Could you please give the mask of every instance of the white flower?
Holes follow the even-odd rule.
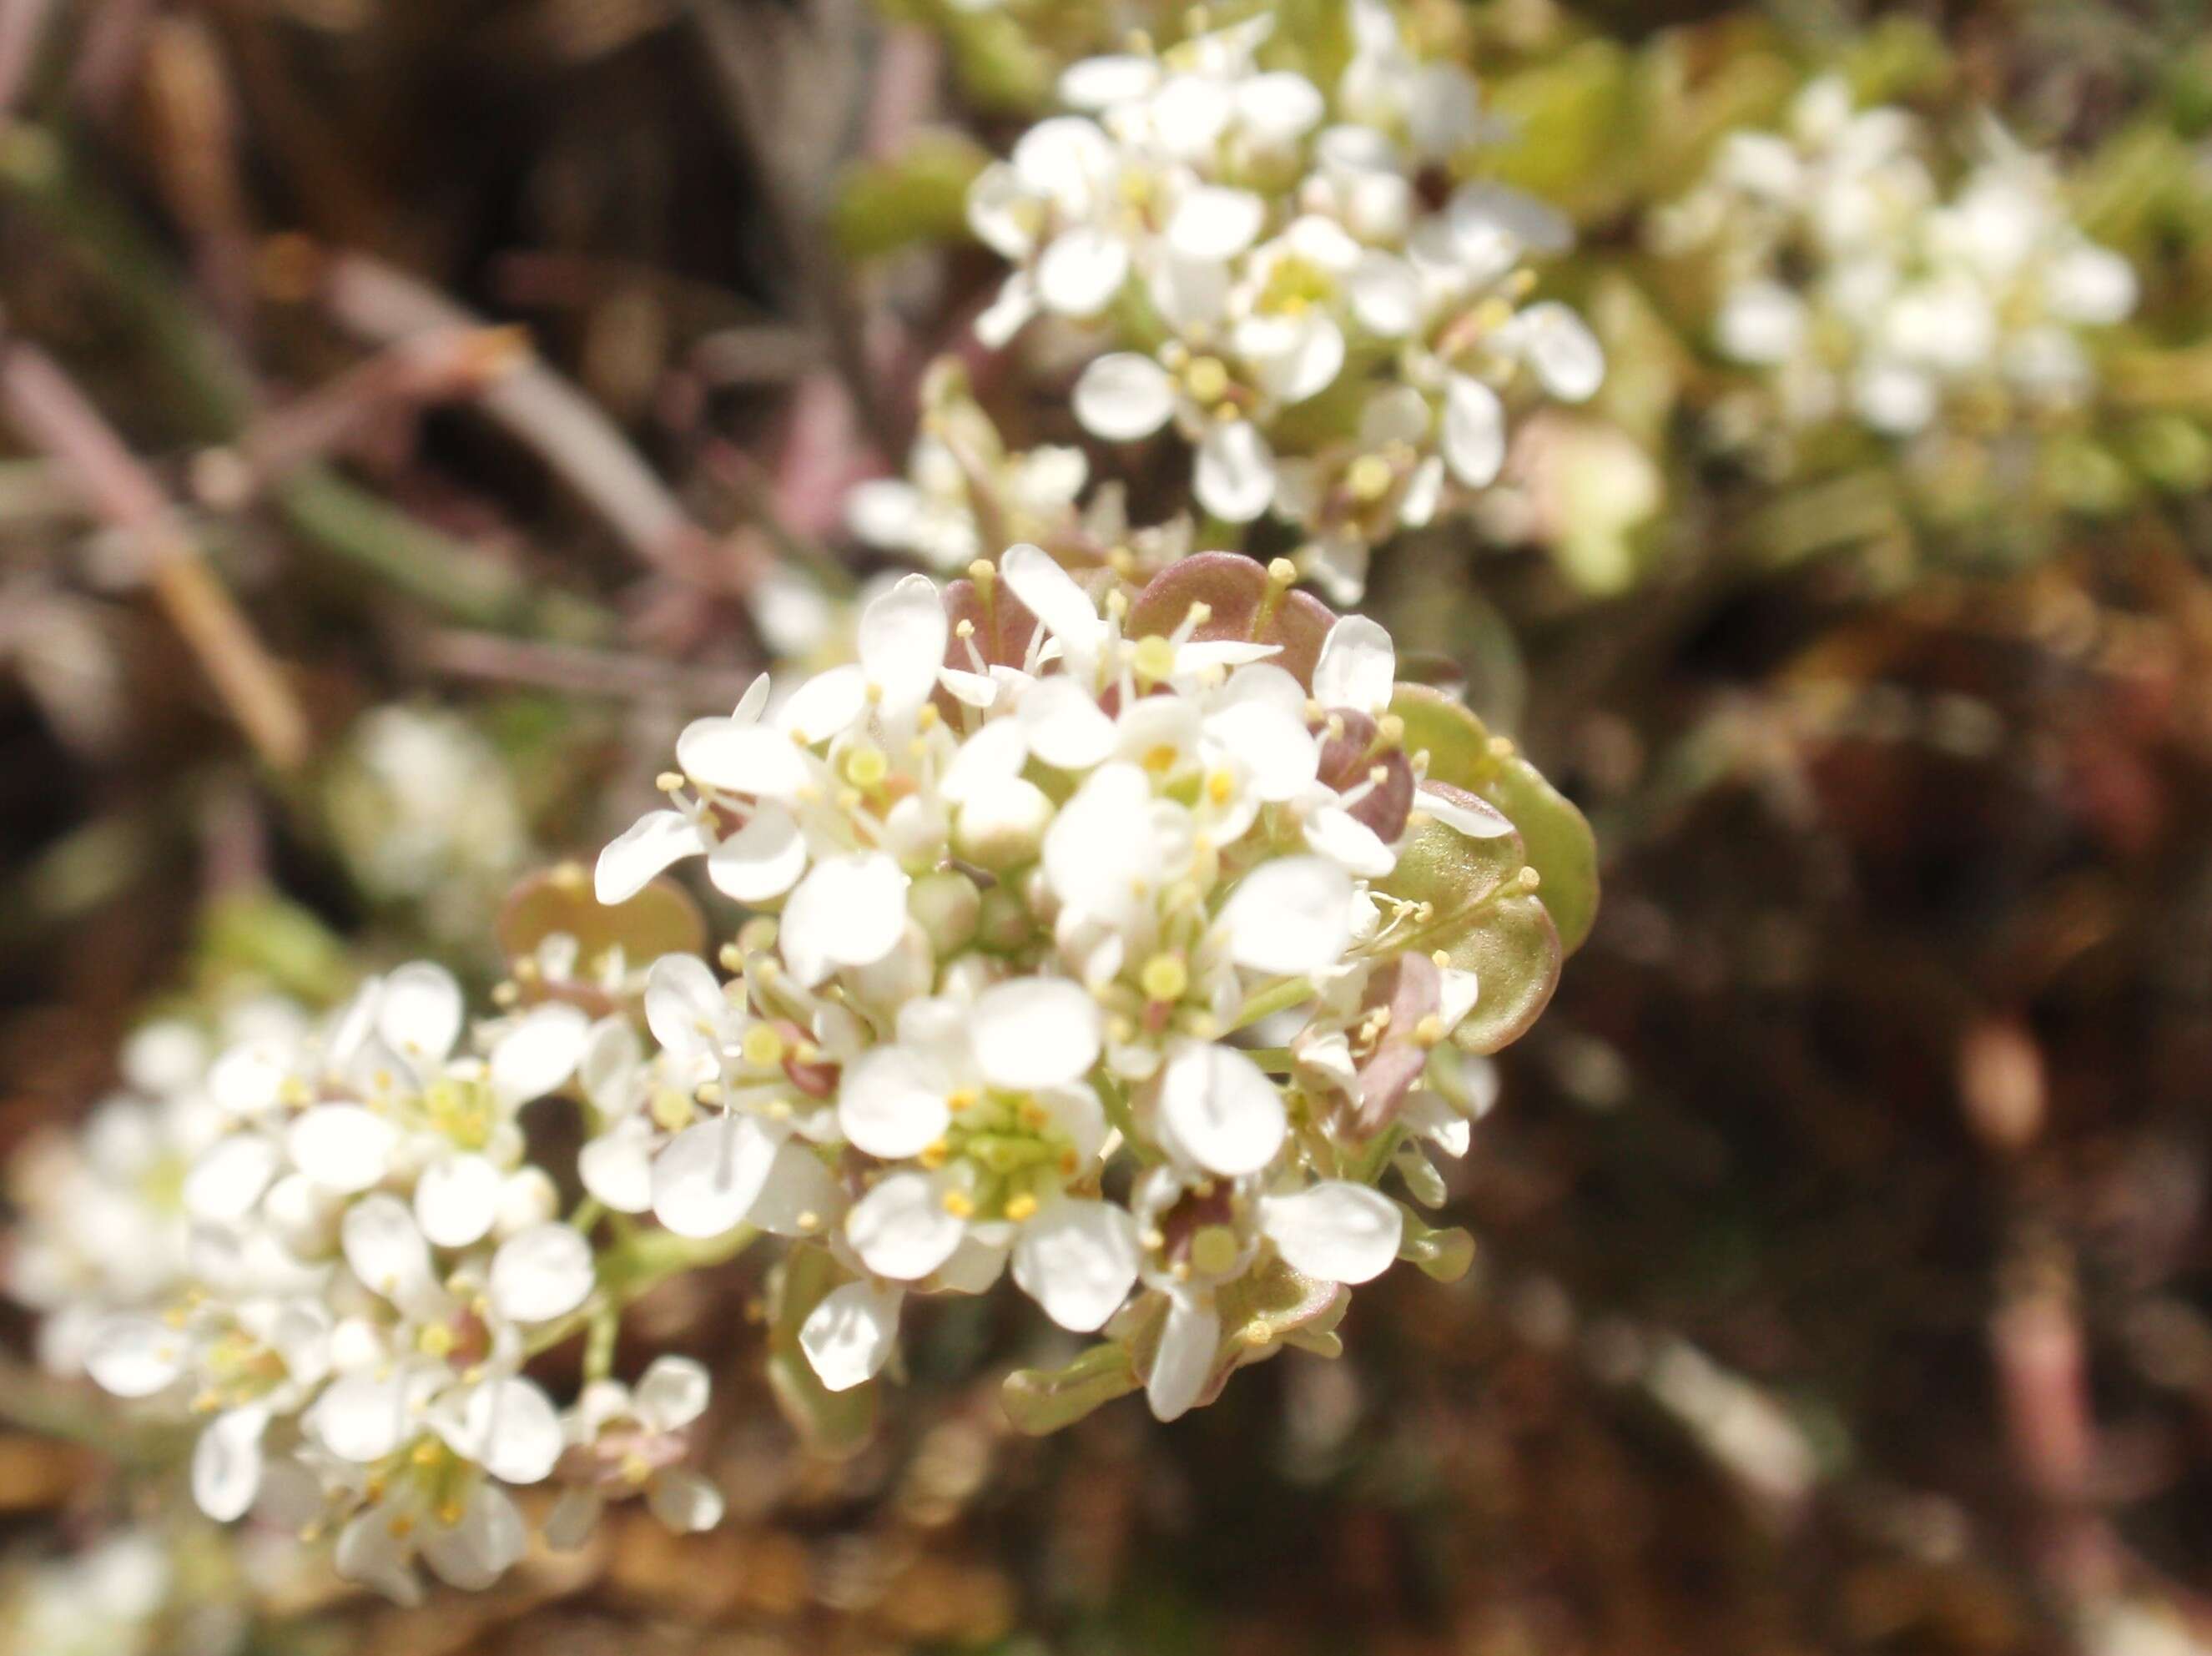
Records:
[[[683,1464],[690,1451],[690,1431],[705,1412],[712,1387],[705,1368],[692,1359],[665,1356],[654,1359],[634,1387],[605,1379],[587,1385],[562,1422],[568,1444],[558,1472],[567,1487],[546,1524],[546,1540],[556,1548],[579,1547],[591,1533],[608,1499],[642,1493],[653,1514],[678,1534],[706,1530],[719,1522],[725,1507],[721,1495],[711,1483]]]

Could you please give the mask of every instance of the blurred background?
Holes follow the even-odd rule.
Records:
[[[1171,1428],[1123,1403],[1043,1441],[1015,1436],[996,1403],[1022,1315],[998,1300],[933,1307],[867,1449],[833,1459],[799,1443],[761,1383],[753,1266],[671,1284],[631,1328],[711,1331],[721,1528],[679,1540],[635,1513],[583,1555],[536,1557],[495,1590],[398,1611],[343,1587],[278,1536],[206,1526],[173,1494],[179,1446],[43,1368],[32,1312],[10,1313],[0,1373],[0,1648],[29,1653],[2001,1653],[2177,1656],[2212,1645],[2212,34],[2187,0],[1741,7],[1498,1],[1438,9],[1518,135],[1500,169],[1572,214],[1580,248],[1548,274],[1604,337],[1612,372],[1588,408],[1531,421],[1484,511],[1380,552],[1367,604],[1408,646],[1437,654],[1592,818],[1606,900],[1546,1019],[1499,1059],[1501,1095],[1451,1189],[1478,1261],[1455,1285],[1401,1271],[1358,1296],[1339,1362],[1291,1353]],[[904,464],[921,377],[998,279],[960,226],[965,181],[1042,107],[1059,67],[1150,21],[1145,4],[1062,0],[0,0],[0,1135],[18,1219],[58,1210],[123,1254],[163,1240],[102,1227],[76,1159],[143,1149],[57,1137],[164,1065],[131,1030],[165,1016],[210,1029],[278,996],[326,1006],[363,970],[423,951],[492,983],[502,895],[527,870],[591,855],[639,811],[675,731],[773,661],[834,659],[856,596],[888,562],[844,530],[845,490]],[[2061,164],[2086,228],[2135,264],[2142,298],[2097,417],[1999,465],[1966,436],[1911,468],[1862,448],[1760,461],[1702,440],[1723,398],[1684,288],[1644,233],[1731,125],[1767,122],[1826,71],[1953,131],[1989,110]],[[1079,439],[1051,375],[980,389],[1026,439]]]

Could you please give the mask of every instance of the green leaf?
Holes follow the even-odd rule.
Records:
[[[1392,711],[1406,723],[1405,746],[1409,752],[1428,751],[1428,779],[1462,789],[1491,804],[1513,822],[1525,845],[1527,860],[1540,877],[1539,892],[1542,906],[1550,913],[1560,949],[1570,954],[1583,942],[1595,917],[1600,886],[1595,839],[1581,812],[1508,743],[1494,738],[1468,708],[1421,686],[1401,685],[1392,702]]]
[[[968,187],[988,159],[983,150],[963,135],[934,130],[912,139],[896,155],[855,165],[842,176],[831,212],[832,230],[842,252],[854,261],[878,258],[911,245],[950,243],[966,239],[965,202]]]
[[[825,1250],[814,1246],[794,1247],[771,1278],[767,1375],[778,1406],[814,1452],[836,1458],[848,1457],[865,1447],[874,1431],[878,1386],[873,1380],[841,1392],[824,1387],[799,1344],[799,1331],[816,1304],[849,1277]]]
[[[1042,1436],[1070,1426],[1104,1404],[1137,1390],[1140,1383],[1127,1345],[1109,1341],[1094,1346],[1059,1370],[1021,1369],[1009,1374],[1002,1384],[1002,1404],[1010,1422],[1024,1434]]]
[[[1452,1033],[1455,1043],[1467,1052],[1493,1052],[1519,1037],[1539,1016],[1557,984],[1564,953],[1553,919],[1528,884],[1518,834],[1475,838],[1431,820],[1415,830],[1401,852],[1396,868],[1377,888],[1393,896],[1431,906],[1431,916],[1404,936],[1405,948],[1443,954],[1450,966],[1477,974],[1480,990],[1475,1007]]]

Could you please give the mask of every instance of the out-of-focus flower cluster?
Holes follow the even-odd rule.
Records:
[[[1350,53],[1327,87],[1296,69],[1270,67],[1272,15],[1179,41],[1073,64],[1060,80],[1060,113],[1036,124],[969,189],[969,226],[1016,268],[975,326],[985,343],[1002,345],[1040,315],[1083,329],[1109,349],[1085,367],[1073,393],[1075,417],[1094,438],[1123,444],[1173,426],[1194,452],[1191,487],[1199,507],[1224,524],[1243,525],[1273,515],[1296,530],[1300,568],[1340,600],[1358,597],[1372,545],[1433,518],[1448,488],[1482,489],[1504,464],[1509,401],[1587,398],[1604,373],[1601,349],[1577,313],[1557,300],[1532,301],[1532,259],[1565,251],[1571,227],[1535,198],[1471,175],[1485,143],[1496,136],[1471,75],[1457,63],[1424,58],[1382,0],[1359,0],[1349,9]],[[1031,457],[1018,467],[1024,481],[1071,496],[1080,470]],[[948,548],[961,537],[941,525],[913,534]],[[917,473],[943,469],[934,452],[917,458]]]
[[[457,1586],[486,1586],[521,1554],[524,1525],[507,1489],[558,1477],[594,1497],[609,1483],[653,1489],[656,1507],[685,1526],[714,1521],[714,1493],[677,1471],[684,1429],[703,1409],[706,1376],[696,1365],[665,1358],[629,1398],[591,1390],[567,1421],[523,1365],[598,1308],[599,1264],[586,1231],[556,1218],[555,1182],[528,1155],[519,1110],[569,1083],[591,1040],[591,1020],[574,1004],[551,1000],[470,1030],[460,990],[441,967],[415,962],[372,981],[326,1021],[267,1016],[212,1061],[168,1026],[140,1034],[129,1050],[132,1083],[161,1100],[107,1106],[147,1116],[117,1154],[112,1113],[94,1131],[88,1210],[35,1219],[20,1257],[76,1265],[90,1236],[143,1247],[154,1263],[97,1259],[73,1274],[41,1264],[33,1279],[68,1279],[76,1314],[93,1319],[77,1350],[57,1351],[118,1396],[163,1399],[203,1419],[191,1465],[193,1497],[210,1516],[229,1520],[252,1511],[305,1532],[334,1531],[340,1571],[402,1598],[416,1593],[416,1560]]]
[[[1409,745],[1389,634],[1291,590],[1296,571],[1219,553],[1187,560],[1133,591],[1105,571],[1086,587],[1037,547],[1020,545],[945,590],[911,575],[865,611],[855,664],[811,677],[774,702],[763,680],[731,715],[690,725],[662,785],[671,798],[602,854],[598,895],[623,902],[678,860],[702,856],[714,885],[763,915],[708,961],[671,955],[652,967],[644,997],[653,1052],[625,1051],[595,1095],[611,1101],[585,1170],[599,1199],[702,1239],[746,1224],[826,1247],[847,1277],[810,1308],[798,1340],[828,1389],[860,1386],[890,1363],[908,1294],[984,1292],[1006,1272],[1063,1329],[1109,1331],[1108,1357],[1166,1419],[1212,1396],[1237,1363],[1327,1332],[1350,1285],[1380,1274],[1407,1241],[1406,1214],[1375,1186],[1408,1138],[1462,1149],[1473,1094],[1455,1065],[1431,1063],[1485,998],[1533,1014],[1556,970],[1559,939],[1543,921],[1524,960],[1479,980],[1453,952],[1534,884],[1512,823],[1480,797],[1430,775],[1430,754]],[[1419,839],[1430,865],[1483,864],[1461,882],[1401,887],[1401,848]],[[1272,1018],[1288,1044],[1251,1045]]]
[[[1717,284],[1711,343],[1729,360],[1764,370],[1765,394],[1739,403],[1730,423],[1749,440],[1777,418],[1790,430],[1851,420],[1885,437],[1907,439],[1942,422],[1967,432],[1993,432],[2082,410],[2096,395],[2095,331],[2126,319],[2136,303],[2137,278],[2124,257],[2088,240],[2074,221],[2054,167],[1986,122],[1980,161],[1948,192],[1929,160],[1929,141],[1915,118],[1899,107],[1856,108],[1845,81],[1831,76],[1810,82],[1794,101],[1785,130],[1733,132],[1723,142],[1706,180],[1654,218],[1654,240],[1663,254],[1711,259]]]

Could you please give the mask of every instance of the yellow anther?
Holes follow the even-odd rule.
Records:
[[[1164,775],[1173,769],[1180,755],[1178,749],[1173,744],[1164,743],[1154,746],[1145,753],[1141,761],[1144,768],[1155,775]]]
[[[641,1486],[650,1480],[653,1469],[652,1462],[641,1453],[633,1453],[622,1460],[619,1470],[623,1479],[634,1485]]]
[[[734,974],[742,974],[744,968],[743,951],[734,943],[726,943],[722,944],[718,951],[717,958],[725,970]]]
[[[589,877],[583,865],[574,859],[568,859],[556,865],[550,872],[550,879],[556,888],[572,895],[583,891],[589,883]]]
[[[1018,1107],[1018,1115],[1021,1125],[1034,1133],[1041,1131],[1050,1124],[1050,1117],[1042,1106],[1033,1098],[1024,1100]]]
[[[1267,574],[1271,582],[1279,586],[1287,588],[1296,585],[1298,576],[1297,567],[1289,558],[1279,556],[1272,560],[1267,567]]]
[[[459,1501],[450,1500],[439,1506],[437,1515],[440,1524],[444,1527],[450,1529],[459,1525],[465,1515],[465,1508]]]
[[[1140,986],[1149,1000],[1171,1003],[1180,1000],[1188,988],[1189,980],[1188,968],[1181,956],[1168,952],[1154,955],[1146,962],[1139,974]]]
[[[1233,774],[1224,768],[1218,768],[1210,773],[1206,781],[1207,794],[1211,802],[1217,806],[1226,805],[1234,796],[1237,780]]]
[[[695,1090],[695,1095],[698,1101],[710,1106],[719,1104],[723,1099],[723,1089],[719,1081],[708,1080],[698,1084]]]
[[[419,1468],[427,1468],[435,1465],[441,1458],[441,1444],[435,1439],[426,1439],[415,1446],[408,1457],[412,1465]]]
[[[975,1211],[975,1203],[966,1192],[951,1189],[944,1193],[941,1203],[945,1211],[955,1217],[963,1219],[972,1216]]]
[[[933,702],[924,702],[916,713],[916,725],[918,729],[924,731],[935,728],[941,721],[941,714],[937,706]]]
[[[1518,882],[1524,891],[1534,892],[1540,885],[1540,876],[1538,870],[1532,866],[1525,866],[1520,870],[1517,877]]]
[[[822,1221],[820,1215],[811,1210],[800,1211],[795,1217],[794,1224],[800,1233],[811,1234],[820,1228]]]
[[[1451,958],[1448,951],[1439,949],[1431,952],[1431,958],[1433,963],[1441,968],[1450,967]]]
[[[980,587],[986,586],[993,580],[995,572],[993,565],[987,559],[978,559],[970,562],[966,570],[969,578]]]
[[[1431,1013],[1423,1016],[1416,1025],[1413,1036],[1417,1043],[1425,1048],[1433,1047],[1442,1042],[1447,1033],[1443,1022],[1438,1014]]]
[[[1128,1019],[1118,1016],[1108,1021],[1107,1032],[1109,1040],[1117,1045],[1126,1045],[1135,1038],[1136,1031],[1134,1024]]]
[[[925,1168],[934,1170],[944,1166],[950,1156],[950,1146],[945,1139],[940,1138],[926,1146],[917,1154],[916,1160]]]
[[[836,797],[836,805],[841,811],[850,813],[856,810],[862,803],[862,796],[857,789],[848,786],[839,790]]]
[[[1273,1330],[1265,1321],[1255,1319],[1244,1326],[1240,1331],[1239,1337],[1243,1343],[1250,1347],[1261,1348],[1272,1344],[1274,1338]]]
[[[1186,1020],[1186,1028],[1192,1036],[1200,1040],[1213,1040],[1219,1033],[1218,1021],[1208,1013],[1196,1013]]]
[[[948,1094],[947,1107],[952,1113],[958,1114],[972,1108],[981,1101],[981,1094],[978,1089],[971,1088],[959,1088]]]
[[[1394,480],[1392,469],[1388,460],[1379,454],[1369,453],[1359,456],[1346,470],[1346,487],[1354,500],[1364,504],[1370,504],[1382,499],[1390,488]]]
[[[679,1131],[692,1121],[696,1113],[691,1100],[683,1094],[670,1090],[661,1090],[654,1095],[649,1113],[656,1125],[667,1131]]]
[[[745,1063],[757,1068],[768,1068],[781,1065],[787,1055],[787,1044],[781,1034],[774,1026],[765,1023],[757,1023],[747,1029],[740,1043],[741,1056]]]
[[[394,1540],[403,1540],[410,1535],[415,1526],[413,1519],[410,1515],[401,1514],[392,1518],[387,1525],[388,1532]]]
[[[1040,1204],[1035,1196],[1025,1192],[1010,1198],[1004,1205],[1005,1216],[1008,1221],[1018,1223],[1026,1221],[1037,1212]]]
[[[669,793],[679,792],[685,786],[685,779],[682,773],[672,770],[661,772],[655,777],[655,786],[659,791]]]
[[[1229,390],[1231,380],[1225,367],[1216,356],[1204,355],[1194,359],[1184,372],[1185,384],[1192,397],[1201,404],[1210,405],[1219,402]]]
[[[445,1324],[431,1324],[423,1327],[418,1334],[416,1343],[419,1350],[425,1356],[441,1361],[450,1355],[456,1344],[456,1338],[452,1329]]]
[[[511,980],[507,980],[495,985],[491,992],[491,998],[495,1005],[502,1009],[511,1008],[518,1003],[520,992],[519,986]]]
[[[871,681],[866,685],[865,693],[866,701],[872,706],[880,704],[884,699],[885,692],[882,684]]]
[[[1405,733],[1405,723],[1401,716],[1393,713],[1385,715],[1377,722],[1376,742],[1381,748],[1395,749],[1402,743]]]

